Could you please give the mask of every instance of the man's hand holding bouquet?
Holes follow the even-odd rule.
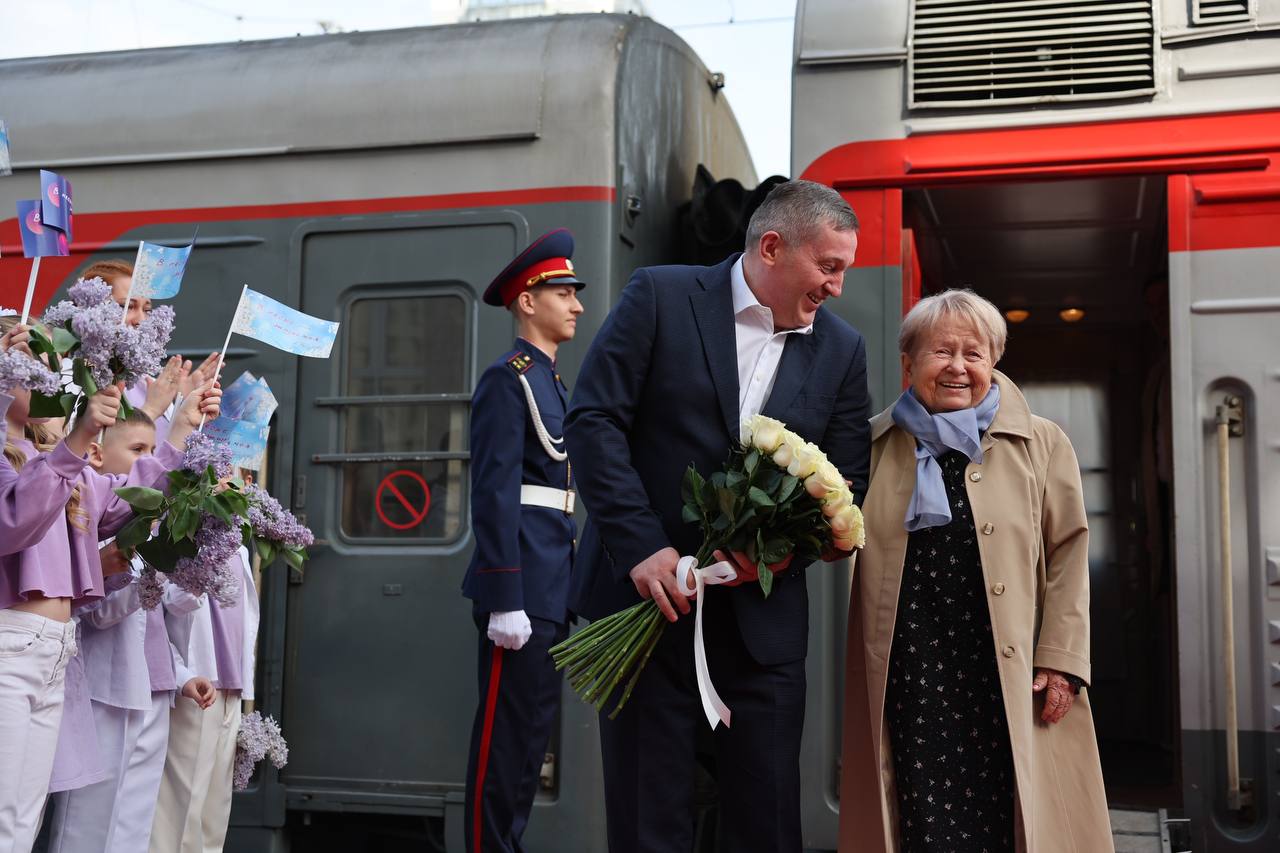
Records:
[[[765,598],[771,593],[775,572],[821,559],[837,559],[864,545],[862,516],[845,479],[816,445],[805,441],[776,420],[758,414],[744,423],[740,444],[732,449],[723,468],[706,478],[690,465],[682,481],[683,518],[701,528],[704,540],[695,557],[681,557],[677,567],[677,586],[687,596],[699,598],[694,651],[703,706],[713,727],[718,721],[729,722],[729,714],[711,685],[701,641],[701,596],[705,585],[757,582]],[[610,714],[614,717],[626,703],[667,622],[655,601],[649,600],[594,622],[551,650],[557,669],[566,669],[570,685],[585,700],[601,711],[618,688],[623,689]]]

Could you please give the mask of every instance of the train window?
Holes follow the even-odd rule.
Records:
[[[349,303],[344,328],[348,345],[342,381],[341,451],[348,458],[341,467],[342,531],[346,538],[394,543],[441,544],[459,539],[465,526],[469,401],[468,354],[470,350],[469,301],[455,291],[407,295],[363,297]]]

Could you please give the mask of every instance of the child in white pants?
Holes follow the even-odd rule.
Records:
[[[217,691],[212,706],[203,711],[190,698],[178,697],[171,713],[169,744],[150,843],[150,853],[214,853],[222,850],[230,817],[233,771],[242,700],[253,698],[254,661],[259,617],[258,602],[247,551],[243,546],[233,560],[243,581],[237,606],[225,608],[210,600],[206,606],[187,614],[166,613],[171,636],[187,670],[210,677]]]

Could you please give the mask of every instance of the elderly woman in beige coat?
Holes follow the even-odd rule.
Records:
[[[1052,422],[1032,414],[1017,385],[993,368],[1003,354],[1007,330],[999,310],[970,291],[950,291],[926,298],[903,321],[899,344],[909,388],[891,408],[872,419],[871,481],[864,505],[868,546],[858,557],[850,606],[840,808],[840,850],[846,853],[881,851],[1007,851],[1104,853],[1113,849],[1094,729],[1085,686],[1089,681],[1088,529],[1076,456],[1064,432]]]

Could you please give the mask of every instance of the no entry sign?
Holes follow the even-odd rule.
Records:
[[[375,499],[375,509],[381,521],[393,529],[403,531],[415,528],[425,520],[430,509],[431,497],[429,488],[424,478],[414,470],[396,470],[382,479],[377,489]],[[390,506],[384,507],[384,496],[388,491],[392,499],[385,502]]]

